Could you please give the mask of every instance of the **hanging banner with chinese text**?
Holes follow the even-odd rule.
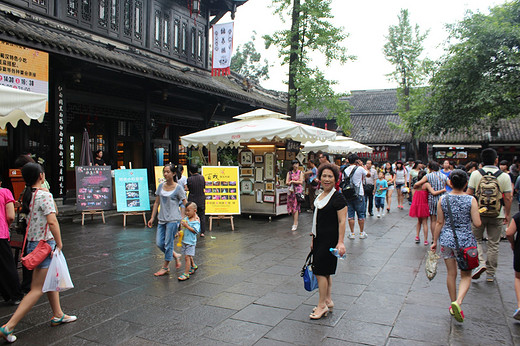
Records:
[[[22,90],[46,95],[48,99],[48,84],[49,54],[44,52],[28,48],[7,42],[0,41],[0,85]],[[48,103],[45,111],[48,112]]]
[[[206,215],[227,215],[240,214],[241,212],[240,206],[239,175],[239,171],[238,167],[212,166],[202,166],[202,172],[206,183],[205,190],[206,200],[205,209]]]
[[[75,166],[76,180],[76,194],[77,200],[76,207],[78,211],[91,210],[108,210],[112,209],[112,187],[111,166]]]
[[[234,24],[232,21],[231,23],[217,24],[213,26],[213,40],[212,69],[212,76],[230,75],[230,68],[233,45],[233,36]]]
[[[117,211],[121,212],[146,211],[150,210],[150,204],[148,188],[148,174],[146,169],[120,169],[115,171],[115,181],[116,197]]]

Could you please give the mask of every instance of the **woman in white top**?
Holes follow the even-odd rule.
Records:
[[[176,268],[180,268],[181,264],[180,259],[181,255],[174,251],[174,239],[178,229],[180,221],[183,216],[179,207],[181,203],[184,207],[187,203],[184,189],[181,185],[177,183],[177,176],[171,164],[163,166],[163,174],[166,181],[158,186],[156,193],[156,198],[150,220],[148,222],[148,227],[152,228],[156,215],[158,215],[158,222],[156,240],[157,247],[164,253],[164,263],[160,270],[153,274],[156,276],[162,276],[170,273],[169,264],[174,258],[176,263]],[[159,204],[161,207],[159,211]]]
[[[36,247],[41,240],[46,240],[54,251],[61,251],[63,246],[62,243],[59,224],[57,220],[54,202],[52,195],[48,190],[42,188],[42,185],[45,180],[45,175],[41,166],[36,163],[26,163],[22,169],[22,176],[26,183],[26,188],[23,197],[22,211],[28,213],[27,249],[27,253],[31,253]],[[34,269],[32,279],[31,290],[23,299],[15,312],[8,322],[0,328],[0,336],[4,338],[7,342],[15,342],[17,337],[13,335],[13,329],[38,301],[43,294],[42,289],[48,270],[53,252],[49,256]],[[53,312],[53,317],[51,320],[51,326],[56,326],[65,323],[76,321],[77,317],[64,314],[61,308],[59,296],[59,292],[55,291],[47,292],[47,296]]]
[[[396,163],[395,178],[395,189],[397,190],[398,204],[398,209],[404,210],[404,196],[402,190],[403,188],[407,186],[407,177],[408,173],[405,167],[404,166],[402,161],[397,161]]]

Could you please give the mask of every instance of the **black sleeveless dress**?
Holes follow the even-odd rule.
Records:
[[[313,243],[313,272],[317,275],[328,275],[335,274],[337,263],[337,258],[330,252],[329,248],[335,248],[338,242],[339,234],[339,222],[337,212],[338,211],[346,207],[346,200],[340,192],[336,191],[325,207],[317,210],[316,236]]]

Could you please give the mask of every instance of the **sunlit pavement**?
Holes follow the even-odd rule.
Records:
[[[473,284],[462,307],[466,316],[465,323],[457,323],[448,312],[450,301],[445,284],[446,272],[444,263],[440,262],[437,277],[431,282],[425,277],[424,260],[428,246],[414,244],[415,220],[407,216],[407,208],[401,212],[394,208],[391,213],[380,219],[369,217],[366,223],[367,239],[346,239],[347,259],[339,263],[332,290],[335,307],[332,313],[318,321],[309,320],[309,314],[318,301],[318,293],[305,291],[299,274],[309,249],[312,214],[303,212],[297,232],[291,232],[292,218],[287,216],[275,218],[271,223],[266,217],[236,217],[234,233],[227,221],[222,221],[197,244],[195,260],[200,269],[185,282],[179,282],[175,270],[167,277],[154,277],[153,273],[160,268],[162,255],[155,245],[155,229],[145,229],[139,216],[129,218],[127,229],[122,228],[122,216],[109,217],[105,225],[96,219],[85,224],[63,224],[64,252],[68,262],[75,288],[62,294],[62,306],[65,313],[78,315],[78,322],[50,328],[51,310],[45,298],[16,326],[17,345],[79,345],[102,344],[148,345],[163,344],[222,345],[226,344],[257,345],[307,344],[344,345],[366,344],[375,345],[473,345],[520,344],[520,324],[511,318],[516,306],[513,282],[512,253],[507,242],[501,243],[496,283],[487,283],[484,275]],[[0,303],[1,324],[5,323],[15,308]]]

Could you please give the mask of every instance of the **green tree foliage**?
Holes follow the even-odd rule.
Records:
[[[275,11],[283,20],[289,15],[292,19],[290,28],[278,31],[271,35],[264,36],[267,48],[273,45],[278,47],[280,56],[284,64],[289,66],[289,73],[288,90],[289,96],[287,114],[295,119],[297,109],[307,113],[314,109],[323,111],[326,107],[329,111],[329,117],[336,117],[338,123],[346,130],[349,126],[349,104],[340,100],[341,94],[336,94],[331,87],[337,82],[328,80],[320,69],[312,64],[312,58],[316,58],[320,53],[327,67],[334,61],[338,61],[342,64],[355,57],[347,55],[346,48],[339,45],[347,36],[341,27],[336,27],[329,22],[333,17],[330,5],[332,0],[272,0]]]
[[[431,62],[427,59],[420,59],[423,49],[423,42],[429,32],[422,34],[417,23],[413,29],[409,19],[409,14],[407,9],[402,9],[398,17],[398,24],[390,26],[388,36],[386,36],[387,42],[384,46],[384,53],[387,60],[394,65],[395,69],[388,76],[400,85],[397,90],[398,106],[397,112],[398,112],[401,120],[401,124],[390,124],[394,127],[399,128],[412,135],[414,152],[416,159],[418,155],[418,143],[419,137],[426,131],[425,119],[422,115],[424,110],[425,98],[429,89],[420,86],[426,80]]]
[[[269,64],[267,59],[261,59],[261,54],[257,51],[255,46],[256,32],[253,30],[253,34],[250,41],[249,41],[243,45],[239,45],[231,61],[231,70],[236,72],[242,76],[252,80],[257,83],[261,80],[269,79]]]
[[[431,79],[432,95],[430,105],[427,113],[432,130],[437,133],[453,130],[458,131],[471,128],[475,124],[493,127],[497,120],[518,117],[520,109],[520,1],[513,1],[491,9],[489,15],[469,12],[461,22],[451,26],[450,38],[456,42],[449,46],[447,53],[440,62],[438,70]]]

